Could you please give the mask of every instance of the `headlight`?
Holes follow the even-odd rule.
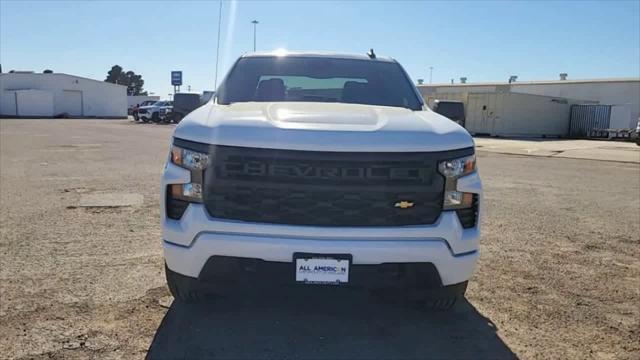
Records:
[[[468,208],[473,206],[473,193],[462,192],[457,190],[457,179],[472,173],[476,170],[476,160],[475,155],[468,156],[455,159],[445,160],[438,164],[438,170],[445,178],[445,190],[443,204],[443,210],[451,210]]]
[[[167,190],[168,200],[176,200],[190,202],[202,202],[203,198],[203,173],[209,162],[209,155],[204,153],[198,152],[173,145],[171,148],[170,161],[174,164],[191,171],[191,178],[189,183],[179,184],[173,184],[169,185]],[[187,205],[184,205],[183,212]],[[169,216],[175,219],[177,217]]]
[[[464,157],[455,159],[447,160],[440,162],[438,166],[439,172],[443,175],[448,178],[458,178],[469,174],[476,170],[476,162],[475,155],[471,155]]]
[[[207,167],[209,160],[209,155],[207,154],[181,148],[176,146],[172,146],[171,151],[171,162],[177,165],[190,170],[203,170]]]

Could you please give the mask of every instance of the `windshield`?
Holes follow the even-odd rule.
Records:
[[[233,68],[219,89],[218,103],[225,104],[240,102],[324,102],[347,103],[401,107],[420,111],[422,104],[404,70],[397,63],[371,60],[343,59],[303,57],[249,57],[240,59]]]

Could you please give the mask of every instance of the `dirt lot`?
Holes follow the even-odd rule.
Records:
[[[640,359],[640,165],[631,163],[479,153],[479,164],[486,192],[481,263],[468,291],[468,301],[451,313],[427,313],[392,303],[377,302],[366,294],[329,291],[315,293],[266,294],[219,300],[193,308],[172,303],[164,281],[159,222],[159,177],[167,153],[172,126],[134,124],[130,121],[70,120],[0,120],[0,297],[0,357],[9,358],[249,358],[582,358]],[[132,206],[91,207],[92,201],[119,201]]]

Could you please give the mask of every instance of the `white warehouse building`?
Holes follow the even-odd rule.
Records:
[[[106,82],[60,73],[46,73],[17,72],[0,74],[0,117],[52,117],[56,116],[114,118],[127,118],[127,87]]]
[[[436,84],[417,85],[421,94],[430,106],[435,99],[462,101],[465,105],[468,128],[472,132],[496,135],[525,135],[542,136],[547,135],[564,136],[569,134],[571,105],[586,104],[599,104],[611,106],[610,127],[629,128],[635,128],[640,116],[640,78],[622,78],[618,79],[570,80],[511,82]]]

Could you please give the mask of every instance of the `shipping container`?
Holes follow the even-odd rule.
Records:
[[[467,110],[466,127],[472,134],[483,134],[495,136],[507,136],[560,137],[568,135],[571,100],[561,98],[515,93],[469,93],[467,97]]]

